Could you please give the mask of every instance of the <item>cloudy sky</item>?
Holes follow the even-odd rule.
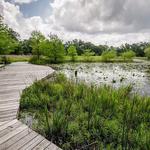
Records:
[[[56,34],[65,41],[75,39],[75,38],[80,39],[87,41],[90,41],[96,44],[100,44],[119,45],[125,43],[132,43],[146,41],[150,41],[150,0],[0,0],[0,12],[4,17],[4,21],[12,28],[20,34],[22,38],[28,38],[33,30],[40,30],[43,34],[47,35],[51,32]]]

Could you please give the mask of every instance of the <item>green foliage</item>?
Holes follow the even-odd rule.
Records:
[[[15,47],[18,45],[18,41],[17,37],[15,37],[16,32],[15,32],[11,29],[6,26],[3,22],[1,15],[0,17],[0,54],[8,54],[13,51],[14,51]]]
[[[67,50],[69,57],[70,55],[73,62],[74,62],[76,58],[77,54],[77,51],[75,46],[72,45],[71,44]]]
[[[28,55],[32,53],[32,48],[30,42],[30,40],[22,40],[24,41],[20,41],[18,47],[16,48],[14,53],[17,54],[21,54]]]
[[[64,48],[64,46],[61,40],[56,36],[54,37],[55,36],[51,37],[49,37],[51,38],[44,41],[40,44],[40,48],[43,52],[43,55],[49,57],[49,62],[54,63],[58,63],[63,61],[65,53]]]
[[[32,48],[32,54],[37,56],[37,59],[40,59],[40,57],[42,54],[42,49],[40,49],[40,46],[41,44],[45,39],[44,35],[40,32],[38,31],[33,31],[31,34],[31,36],[29,40],[30,40],[30,45]]]
[[[131,87],[123,87],[118,89],[114,89],[110,87],[106,86],[100,87],[87,85],[83,83],[75,84],[73,81],[67,80],[65,76],[61,74],[58,74],[47,80],[37,82],[27,89],[25,89],[21,98],[21,102],[20,109],[21,111],[20,116],[24,112],[28,111],[34,116],[35,114],[35,120],[37,121],[34,125],[34,129],[42,134],[50,140],[67,150],[74,149],[94,149],[98,148],[114,150],[117,149],[128,149],[132,148],[134,150],[140,149],[147,150],[149,149],[150,137],[149,127],[150,99],[149,97],[140,97],[136,95],[130,95]]]
[[[86,49],[84,52],[83,57],[84,55],[85,61],[89,62],[87,61],[91,61],[91,58],[93,57],[90,57],[95,55],[96,54],[89,49]]]
[[[136,56],[139,57],[144,57],[144,51],[149,45],[149,43],[145,42],[139,42],[141,43],[127,44],[127,43],[123,45],[122,45],[119,47],[117,49],[118,54],[120,54],[124,52],[125,52],[130,49],[131,50],[134,52],[135,52]]]
[[[94,43],[89,42],[85,42],[81,40],[74,39],[74,40],[66,42],[65,44],[65,48],[66,50],[71,46],[69,45],[74,45],[75,46],[77,50],[77,54],[79,55],[83,55],[86,49],[90,49],[91,51],[92,52],[96,55],[101,55],[103,51],[107,50],[108,48],[108,46],[106,45],[97,45],[99,46],[92,44]]]
[[[41,56],[39,59],[37,56],[32,56],[29,60],[30,63],[40,65],[44,65],[49,63],[49,60],[46,58]]]
[[[150,47],[146,48],[144,52],[145,52],[145,56],[149,59],[150,59]]]
[[[132,60],[133,57],[135,57],[135,52],[131,51],[133,50],[129,50],[121,54],[122,58],[125,60]]]
[[[102,56],[102,60],[108,62],[106,61],[110,61],[116,57],[117,55],[115,50],[106,50],[108,51],[104,51],[101,56]]]

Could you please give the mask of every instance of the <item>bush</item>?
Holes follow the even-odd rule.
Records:
[[[104,62],[110,61],[116,57],[117,55],[115,50],[111,50],[109,51],[104,51],[101,56],[102,56],[102,61],[106,61]]]
[[[68,50],[68,55],[71,56],[71,60],[74,62],[76,58],[77,54],[77,51],[75,46],[71,45],[68,49],[67,52]]]
[[[121,54],[122,58],[125,60],[132,60],[133,57],[135,57],[135,52],[131,51],[133,50],[128,50],[130,51],[127,51]]]
[[[84,52],[83,56],[84,56],[85,61],[90,62],[91,60],[91,56],[94,56],[96,54],[89,49],[86,49]]]
[[[149,60],[150,58],[150,47],[146,49],[145,49],[144,53],[145,51],[145,55]]]

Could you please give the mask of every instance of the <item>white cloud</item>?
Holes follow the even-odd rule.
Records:
[[[3,13],[2,14],[4,18],[4,22],[7,24],[17,32],[21,35],[22,38],[27,38],[29,37],[31,32],[34,30],[39,30],[45,34],[50,31],[47,31],[47,29],[51,26],[48,24],[44,23],[43,19],[39,16],[36,16],[28,18],[24,18],[23,14],[20,11],[20,9],[18,5],[15,5],[11,3],[2,1],[0,4],[0,5],[3,9]]]
[[[37,1],[39,0],[13,0],[14,3],[22,4],[27,3],[29,3]]]
[[[150,41],[150,21],[148,18],[150,14],[150,1],[146,0],[108,0],[110,1],[102,0],[55,0],[51,3],[52,11],[51,15],[43,19],[39,16],[29,17],[31,18],[25,18],[21,12],[19,6],[9,2],[2,0],[0,3],[0,8],[3,7],[3,15],[6,23],[16,31],[19,32],[22,38],[28,38],[30,34],[33,30],[39,30],[46,35],[51,32],[56,34],[66,41],[67,40],[71,40],[75,38],[93,42],[93,43],[98,44],[121,45],[120,44],[128,42],[128,43],[132,43],[144,41]],[[21,2],[30,1],[31,3],[31,0],[24,0]],[[14,1],[20,1],[16,0]]]

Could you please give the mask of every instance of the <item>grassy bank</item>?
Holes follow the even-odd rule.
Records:
[[[28,62],[31,58],[31,56],[27,55],[0,55],[0,64],[3,63],[4,59],[3,61],[4,58],[2,57],[5,56],[5,58],[8,63],[17,62],[22,62],[27,61]]]
[[[75,62],[105,62],[102,58],[101,56],[88,56],[90,57],[82,56],[76,56]],[[132,60],[124,60],[120,57],[118,57],[114,59],[107,60],[107,62],[119,62],[130,61]],[[67,56],[65,56],[64,61],[65,62],[72,62],[71,57]]]
[[[7,56],[11,63],[12,62],[18,62],[29,61],[31,57],[32,56],[26,55],[10,55],[8,56]]]
[[[131,95],[131,87],[123,87],[118,89],[114,89],[108,86],[98,87],[87,85],[83,83],[79,83],[77,84],[67,79],[61,74],[53,76],[51,79],[37,82],[23,92],[21,99],[20,110],[19,117],[23,120],[28,116],[35,118],[32,125],[32,128],[43,135],[48,139],[55,143],[61,147],[66,150],[81,149],[97,149],[104,150],[102,149],[114,150],[118,149],[119,150],[123,149],[125,150],[129,149],[138,150],[150,150],[150,134],[149,129],[150,125],[149,121],[150,117],[150,98]]]
[[[134,61],[129,59],[125,60],[124,59],[120,57],[116,57],[116,58],[105,61],[103,60],[101,56],[91,56],[87,57],[83,56],[76,56],[76,58],[73,62],[72,60],[73,59],[69,56],[64,56],[64,57],[63,61],[60,61],[61,63],[74,62],[92,62],[90,63],[95,62],[115,62],[113,63],[118,62],[118,63],[125,62],[132,62]],[[31,55],[5,55],[7,58],[8,62],[16,62],[27,61],[34,64],[39,64],[43,65],[46,64],[50,64],[49,58],[42,56],[41,56],[39,60]],[[135,62],[139,60],[139,61],[142,60],[147,60],[144,56],[144,58],[135,57]],[[0,58],[0,63],[2,63],[2,57],[1,59],[2,55]]]
[[[133,62],[133,61],[132,59],[128,59],[124,60],[124,59],[120,57],[115,57],[117,58],[112,59],[105,61],[107,60],[103,60],[101,56],[91,56],[87,58],[88,57],[82,56],[76,56],[76,58],[73,62],[72,60],[73,59],[69,56],[64,56],[64,59],[60,61],[56,62],[59,63],[75,62],[89,62],[87,63],[92,62],[90,63],[95,62],[113,62],[111,63],[115,62],[113,63],[118,62],[118,63],[121,62]],[[41,65],[46,64],[50,64],[53,62],[50,62],[48,57],[40,57],[40,59],[35,58],[37,57],[33,57],[30,59],[30,63],[37,64],[43,64]]]

